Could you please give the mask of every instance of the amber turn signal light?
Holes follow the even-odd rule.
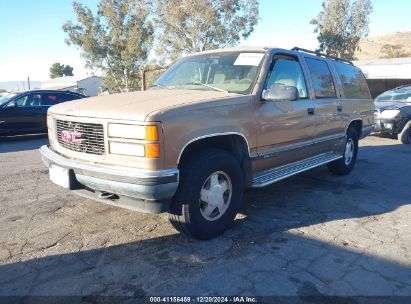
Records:
[[[150,125],[145,127],[146,129],[146,135],[145,140],[148,141],[158,141],[159,139],[158,131],[158,127],[154,125]]]
[[[159,158],[160,156],[160,145],[158,144],[145,144],[145,157],[148,158]]]

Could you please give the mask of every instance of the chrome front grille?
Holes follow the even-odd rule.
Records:
[[[84,123],[68,121],[57,120],[57,137],[59,145],[67,149],[78,152],[97,155],[104,155],[105,151],[104,136],[104,129],[102,124]]]

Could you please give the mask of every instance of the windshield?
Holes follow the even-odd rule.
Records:
[[[0,98],[0,106],[1,106],[6,103],[11,99],[17,95],[16,93],[12,93],[5,95],[1,97]]]
[[[411,102],[411,88],[405,88],[401,89],[396,89],[384,92],[376,98],[377,103],[378,102],[390,102],[394,101],[403,102]]]
[[[180,89],[201,90],[211,90],[246,94],[250,93],[257,77],[259,68],[265,53],[229,52],[224,52],[220,53],[212,53],[187,57],[180,60],[170,67],[154,84],[152,88]]]

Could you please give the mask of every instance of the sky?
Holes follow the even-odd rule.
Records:
[[[74,67],[73,75],[84,76],[89,75],[93,72],[86,69],[80,51],[74,46],[68,46],[64,41],[66,35],[61,28],[65,21],[70,20],[75,21],[71,0],[0,0],[0,82],[9,81],[23,81],[29,76],[31,80],[42,81],[48,79],[49,69],[53,63],[58,62]],[[316,34],[312,33],[315,27],[309,24],[312,18],[316,17],[321,9],[322,0],[260,0],[260,20],[254,31],[247,40],[241,41],[239,45],[252,46],[274,46],[286,48],[297,46],[314,50],[317,46]],[[370,17],[370,36],[400,31],[411,31],[411,19],[409,15],[411,11],[411,0],[372,0],[374,9]],[[95,11],[99,0],[77,0]]]

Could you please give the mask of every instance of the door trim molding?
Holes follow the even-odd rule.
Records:
[[[291,144],[285,145],[275,148],[270,151],[263,154],[252,157],[252,160],[261,160],[271,158],[277,156],[281,153],[307,147],[309,146],[313,146],[318,143],[321,143],[334,140],[338,140],[344,138],[345,138],[346,134],[344,133],[339,133],[341,134],[337,134],[326,136],[312,140],[309,140]]]

